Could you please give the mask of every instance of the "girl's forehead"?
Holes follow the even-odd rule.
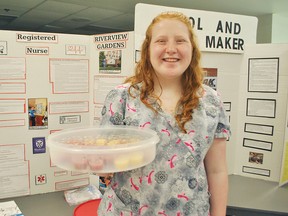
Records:
[[[182,22],[178,20],[172,19],[165,19],[163,20],[158,21],[160,22],[155,23],[153,27],[152,28],[152,35],[167,33],[172,34],[172,33],[185,34],[189,34],[189,31],[187,26]]]

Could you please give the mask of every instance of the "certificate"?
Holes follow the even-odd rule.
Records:
[[[278,91],[279,68],[279,58],[250,58],[248,64],[248,92],[262,92],[277,93]]]

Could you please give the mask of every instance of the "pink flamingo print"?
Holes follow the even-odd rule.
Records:
[[[161,132],[163,132],[167,133],[168,136],[170,136],[170,133],[168,129],[162,129]]]
[[[108,195],[108,197],[109,199],[113,198],[113,195]]]
[[[178,194],[177,196],[180,200],[181,198],[186,200],[187,201],[190,199],[184,194],[186,193],[181,193],[183,194]]]
[[[110,103],[110,109],[109,109],[111,116],[114,116],[114,113],[112,109],[112,103]]]
[[[142,184],[142,181],[143,177],[139,177],[139,183]]]
[[[176,142],[176,144],[179,144],[181,141],[180,137]]]
[[[190,143],[186,142],[183,143],[188,147],[191,148],[191,151],[194,151],[194,146],[193,148],[191,141]]]
[[[177,212],[177,215],[175,216],[181,216],[181,212]]]
[[[108,207],[106,211],[106,212],[111,211],[112,211],[112,204],[113,203],[109,202]]]
[[[224,134],[225,133],[228,134],[228,130],[227,130],[223,128],[222,130]]]
[[[138,213],[139,211],[139,215],[141,215],[141,211],[142,212],[144,208],[148,208],[148,205],[142,205],[144,206],[140,207]]]
[[[119,85],[115,88],[120,89],[122,89],[120,88],[124,89],[127,87],[123,85]]]
[[[174,162],[173,164],[173,160],[178,156],[175,154],[171,157],[172,158],[168,160],[168,161],[170,165],[170,167],[171,169],[175,167]]]
[[[162,215],[167,216],[169,215],[165,214],[165,210],[164,210],[161,212],[162,211],[158,212],[158,215]]]
[[[147,177],[148,179],[148,184],[152,184],[152,174],[154,173],[154,169],[153,171],[151,171]]]
[[[129,106],[131,105],[127,104],[128,111],[136,112],[136,109]]]
[[[195,133],[195,130],[191,130],[187,133],[190,135],[191,133]]]
[[[116,189],[118,185],[117,181],[116,184],[115,182],[112,186],[111,184],[112,189]]]
[[[142,128],[143,128],[147,125],[151,125],[151,122],[146,122],[142,125],[139,126]]]
[[[138,191],[139,189],[139,187],[133,183],[133,179],[131,177],[130,179],[131,187],[132,187],[136,190]]]

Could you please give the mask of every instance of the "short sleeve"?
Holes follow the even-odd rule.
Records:
[[[218,115],[218,122],[214,137],[217,138],[224,138],[228,139],[231,135],[230,123],[229,122],[226,112],[224,108],[223,102],[220,100],[219,110]]]
[[[214,138],[224,138],[228,139],[230,137],[231,133],[229,120],[226,113],[220,94],[209,86],[204,85],[205,94],[203,99],[206,112],[206,115],[209,116],[209,120],[213,125],[213,133]]]
[[[107,94],[104,104],[102,108],[101,115],[102,117],[100,123],[101,126],[108,125],[124,125],[123,121],[125,117],[125,110],[126,92],[122,89],[116,87]]]

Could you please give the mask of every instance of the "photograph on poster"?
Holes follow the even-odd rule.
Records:
[[[251,123],[245,123],[244,130],[244,132],[251,133],[267,135],[272,136],[274,131],[274,126],[272,125],[267,125]]]
[[[249,161],[250,163],[263,164],[263,157],[264,157],[263,153],[251,152],[249,152]]]
[[[0,55],[7,55],[7,41],[0,41]]]
[[[99,54],[99,73],[113,74],[117,73],[121,73],[121,63],[122,51],[120,50],[111,50],[109,51],[105,50],[107,51],[100,51]]]
[[[243,141],[243,146],[246,147],[257,149],[268,151],[272,151],[273,142],[272,144],[272,142],[257,140],[256,139],[244,138]]]
[[[250,58],[248,62],[248,92],[253,92],[272,93],[277,93],[278,91],[279,68],[279,58]]]
[[[266,169],[254,168],[256,167],[243,166],[242,168],[242,172],[245,173],[253,174],[258,175],[270,177],[270,170]]]
[[[29,125],[29,129],[44,129],[48,128],[48,116],[47,107],[48,101],[47,103],[47,98],[29,98],[28,101],[28,109]]]
[[[203,82],[204,84],[209,86],[215,90],[217,90],[217,68],[203,68],[204,72],[204,80]]]
[[[247,98],[247,103],[246,116],[259,117],[271,118],[275,118],[276,112],[276,100],[274,99],[267,99],[251,98]]]
[[[223,102],[224,108],[226,112],[230,112],[231,110],[231,102]]]

